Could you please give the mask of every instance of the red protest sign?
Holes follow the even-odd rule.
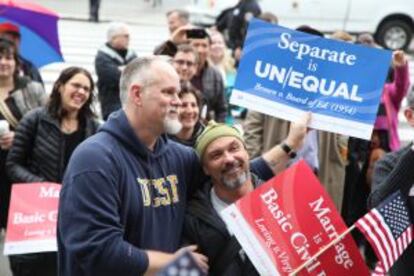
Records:
[[[332,201],[304,160],[298,163],[259,187],[254,191],[224,210],[223,214],[226,222],[261,275],[288,275],[318,252],[321,248],[336,238],[347,229]],[[299,275],[369,275],[369,272],[351,236],[348,235],[303,269]]]
[[[5,255],[53,251],[57,251],[56,238],[56,231],[58,208],[58,202],[61,185],[54,183],[26,183],[24,184],[14,184],[12,188],[7,229],[5,240],[4,251]]]

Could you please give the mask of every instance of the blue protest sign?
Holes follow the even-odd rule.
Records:
[[[318,37],[254,19],[250,23],[243,50],[243,54],[238,71],[236,83],[230,102],[254,110],[287,120],[295,120],[308,110],[313,113],[311,127],[314,128],[366,139],[370,138],[376,116],[385,79],[391,63],[392,52]]]

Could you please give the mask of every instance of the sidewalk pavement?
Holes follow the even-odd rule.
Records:
[[[100,21],[122,21],[129,24],[150,25],[166,25],[165,12],[174,8],[183,8],[191,3],[191,0],[101,0],[101,4],[99,13]],[[85,0],[34,0],[32,1],[58,13],[62,19],[77,20],[88,20],[89,16],[89,1]],[[157,2],[157,6],[153,7],[153,2]]]

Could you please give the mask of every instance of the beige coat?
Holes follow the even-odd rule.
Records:
[[[336,205],[338,211],[341,211],[344,189],[345,170],[346,162],[347,137],[337,134],[322,131],[318,131],[319,149],[319,171],[318,175],[320,180]],[[249,111],[244,124],[245,137],[247,148],[251,158],[258,156],[281,142],[287,137],[289,129],[289,122],[281,119],[276,118],[256,112]]]

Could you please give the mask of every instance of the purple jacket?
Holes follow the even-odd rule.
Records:
[[[384,104],[386,111],[387,116],[378,116],[374,125],[374,129],[385,129],[389,131],[389,146],[392,152],[400,148],[400,142],[397,130],[398,124],[398,113],[401,106],[401,102],[406,95],[410,84],[409,75],[408,62],[405,66],[395,67],[394,72],[394,81],[391,83],[385,83],[383,91],[381,98],[381,103]]]

